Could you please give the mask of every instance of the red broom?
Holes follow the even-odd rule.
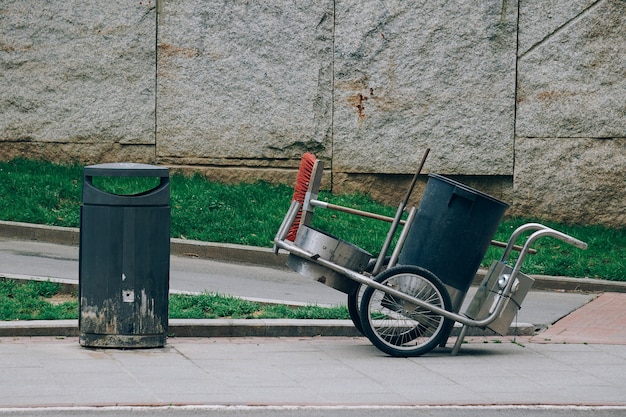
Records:
[[[314,154],[307,152],[302,157],[294,189],[293,200],[297,201],[301,204],[303,204],[308,190],[313,170],[316,160],[316,158]],[[295,220],[290,229],[286,238],[288,241],[294,241],[300,224],[302,213],[302,209],[300,209],[297,214]]]

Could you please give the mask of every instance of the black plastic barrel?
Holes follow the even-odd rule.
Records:
[[[430,174],[416,217],[408,233],[406,241],[399,255],[398,263],[421,266],[436,274],[444,284],[459,292],[461,296],[452,294],[453,308],[458,311],[459,306],[455,305],[455,300],[461,302],[470,286],[507,208],[507,204],[479,191],[440,175]]]
[[[125,163],[111,163],[84,167],[80,230],[79,265],[79,315],[80,345],[94,347],[137,348],[160,347],[165,345],[168,326],[168,309],[170,246],[170,197],[169,172],[167,168],[143,164]],[[155,187],[137,194],[117,194],[105,191],[94,185],[94,177],[156,177],[149,180],[150,184],[157,183]]]

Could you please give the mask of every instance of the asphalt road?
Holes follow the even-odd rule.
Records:
[[[341,305],[346,303],[346,295],[338,291],[295,273],[287,268],[278,268],[231,262],[221,262],[191,257],[171,256],[170,277],[170,290],[195,292],[206,291],[256,300],[272,301],[296,304]],[[78,282],[78,247],[41,242],[0,238],[0,273],[63,279]],[[527,296],[517,318],[518,323],[531,323],[541,327],[553,323],[591,300],[594,294],[552,292],[548,291],[531,291]],[[465,305],[471,301],[475,289],[471,288],[466,296]]]
[[[249,298],[259,298],[271,300],[334,305],[345,303],[346,296],[342,293],[306,278],[288,269],[272,268],[240,263],[219,262],[191,257],[172,256],[170,268],[170,288],[179,291],[207,291]],[[78,247],[40,242],[6,239],[0,239],[0,273],[67,279],[78,282],[78,262],[79,252]]]

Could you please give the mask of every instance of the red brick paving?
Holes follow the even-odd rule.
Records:
[[[604,293],[595,299],[557,322],[549,328],[531,339],[535,343],[571,343],[578,344],[582,343],[595,344],[626,344],[626,293]]]

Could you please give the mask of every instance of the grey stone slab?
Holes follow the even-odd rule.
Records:
[[[518,54],[523,55],[530,49],[536,46],[575,21],[577,17],[586,12],[590,6],[599,2],[592,0],[524,0],[519,2]]]
[[[407,183],[426,147],[434,149],[423,171],[454,175],[514,205],[510,214],[578,222],[575,207],[524,204],[538,189],[518,174],[518,142],[534,138],[551,139],[566,170],[576,165],[576,155],[561,139],[623,139],[626,125],[625,13],[623,0],[510,0],[461,5],[440,1],[418,3],[344,0],[303,5],[283,0],[271,4],[168,1],[158,3],[113,1],[102,7],[76,0],[47,2],[7,0],[0,5],[0,129],[0,151],[5,159],[21,156],[64,162],[96,162],[129,160],[192,167],[215,179],[234,182],[261,179],[291,184],[302,153],[310,150],[329,163],[325,178],[337,192],[371,192],[375,198],[395,205],[404,191],[380,192]],[[622,227],[622,205],[585,204],[595,201],[599,188],[623,189],[621,177],[591,177],[592,165],[580,175],[585,186],[569,196],[571,201],[582,201],[583,213],[610,227]],[[569,178],[554,177],[550,194],[561,187],[571,192]]]
[[[57,155],[48,155],[51,159],[66,160],[65,150],[75,157],[81,154],[80,147],[105,142],[108,149],[116,144],[154,144],[154,120],[156,52],[154,37],[156,26],[156,13],[150,2],[111,1],[104,7],[98,4],[73,0],[45,2],[4,1],[0,15],[1,59],[0,83],[4,86],[0,91],[0,140],[65,143],[73,144],[74,148],[57,148]]]
[[[518,62],[518,79],[516,129],[516,136],[523,137],[558,138],[604,138],[623,137],[626,129],[626,103],[623,99],[626,95],[626,41],[626,5],[621,1],[597,1],[575,19],[522,55]],[[575,154],[561,149],[564,158],[575,158]]]
[[[202,159],[207,162],[224,158],[236,159],[245,164],[262,164],[259,158],[291,158],[297,162],[305,151],[317,151],[320,157],[329,157],[331,138],[332,89],[333,1],[325,1],[305,4],[252,2],[240,3],[191,2],[179,0],[164,2],[160,16],[159,45],[159,101],[157,135],[158,139],[157,154],[163,158],[183,161]]]
[[[397,173],[413,172],[427,146],[434,150],[429,157],[424,172],[476,175],[511,175],[513,171],[513,125],[515,106],[515,78],[517,6],[515,1],[471,3],[420,2],[418,14],[414,3],[345,0],[336,4],[336,20],[333,170],[338,172]]]
[[[516,142],[516,167],[514,181],[515,204],[512,211],[518,215],[550,216],[559,221],[582,224],[611,222],[617,224],[626,224],[626,211],[618,209],[626,206],[626,198],[623,191],[626,187],[626,139],[560,138],[519,138]],[[606,94],[617,94],[621,97],[626,97],[626,89],[622,94],[612,91]],[[625,120],[624,113],[611,120]]]

